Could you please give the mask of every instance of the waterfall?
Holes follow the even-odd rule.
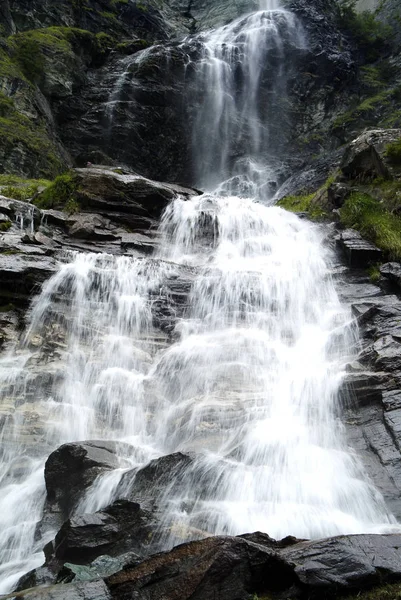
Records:
[[[200,35],[196,41],[201,43],[200,58],[196,67],[198,97],[202,99],[194,121],[193,138],[195,165],[198,182],[203,188],[215,190],[222,194],[264,198],[270,195],[269,182],[274,183],[274,171],[272,167],[272,158],[277,151],[277,136],[271,136],[271,130],[277,120],[285,121],[288,116],[286,107],[287,85],[291,64],[286,55],[292,48],[301,49],[306,48],[305,35],[299,22],[291,12],[278,8],[278,3],[273,0],[262,3],[259,11],[239,18],[222,28]]]
[[[37,532],[45,497],[42,468],[49,453],[63,442],[90,439],[120,440],[132,444],[132,455],[122,457],[121,469],[98,481],[75,511],[97,510],[119,495],[119,480],[127,465],[137,468],[157,457],[178,451],[195,453],[195,458],[184,474],[178,490],[165,490],[163,519],[171,531],[180,529],[188,540],[199,535],[238,534],[259,529],[277,538],[289,535],[307,538],[339,534],[388,531],[395,523],[382,498],[367,477],[356,453],[348,448],[340,418],[339,389],[357,334],[348,308],[340,303],[330,272],[333,260],[332,250],[324,243],[324,229],[272,205],[273,189],[265,183],[274,177],[275,165],[267,159],[276,151],[269,132],[268,108],[261,103],[259,91],[263,76],[269,75],[268,95],[275,106],[281,97],[284,109],[287,80],[286,39],[302,48],[306,42],[297,18],[274,2],[265,2],[258,11],[195,39],[202,46],[196,73],[198,90],[208,89],[194,121],[194,155],[200,183],[211,191],[188,202],[178,198],[168,206],[159,228],[161,242],[156,255],[147,259],[89,254],[72,254],[45,285],[31,307],[27,329],[19,345],[0,360],[2,421],[0,467],[0,592],[10,590],[24,572],[43,563],[42,547],[56,532],[47,530],[38,538]],[[173,287],[178,283],[187,296],[186,303],[175,302]],[[165,548],[177,541],[173,532],[161,541]],[[161,319],[170,319],[170,329],[160,327]]]

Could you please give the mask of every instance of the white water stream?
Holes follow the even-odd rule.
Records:
[[[191,474],[183,478],[180,495],[165,496],[165,521],[182,531],[237,534],[258,529],[278,538],[288,535],[311,537],[390,530],[395,523],[382,498],[367,479],[358,457],[346,446],[338,397],[344,366],[357,334],[350,326],[351,314],[339,301],[330,274],[332,256],[318,227],[278,208],[243,198],[229,196],[230,186],[225,184],[219,193],[206,194],[186,203],[179,198],[168,207],[161,224],[158,256],[142,259],[78,253],[51,278],[33,304],[27,332],[18,347],[0,361],[2,431],[0,463],[0,592],[10,590],[24,572],[42,563],[44,539],[35,539],[36,524],[40,520],[44,499],[43,466],[48,454],[63,442],[90,439],[109,439],[130,442],[135,448],[130,459],[133,466],[145,465],[150,459],[177,451],[195,451],[198,456],[192,469],[203,475],[204,489],[192,484]],[[219,171],[223,180],[231,168],[239,172],[240,166],[230,160],[232,140],[243,127],[249,140],[248,165],[257,163],[267,141],[260,138],[257,99],[260,62],[264,60],[264,39],[279,46],[282,25],[301,36],[293,15],[270,4],[258,12],[208,35],[199,74],[214,83],[195,130],[208,113],[216,119],[206,123],[212,149],[220,143],[221,163],[203,175],[203,182],[212,184]],[[76,510],[96,510],[110,502],[123,470],[104,477]],[[239,50],[249,86],[242,89],[240,101],[232,95],[228,73]],[[172,339],[155,325],[163,306],[177,312]],[[247,170],[240,172],[261,198],[260,183],[270,168],[259,163],[260,182]],[[180,308],[175,302],[172,281],[188,293],[186,305]],[[285,74],[283,65],[276,79],[281,86]]]

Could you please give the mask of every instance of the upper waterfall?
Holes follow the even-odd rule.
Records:
[[[261,2],[260,10],[237,19],[228,25],[200,35],[197,40],[201,43],[200,58],[196,66],[196,87],[202,100],[195,118],[193,133],[193,148],[198,184],[210,190],[218,188],[220,194],[265,198],[274,194],[276,181],[273,158],[277,153],[277,135],[272,138],[271,129],[277,119],[283,121],[288,120],[287,91],[287,81],[291,65],[291,47],[304,48],[306,43],[302,26],[293,13],[281,8],[277,1]]]

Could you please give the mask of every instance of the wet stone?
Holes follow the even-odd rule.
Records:
[[[380,262],[382,255],[382,251],[362,237],[360,233],[352,229],[348,229],[341,233],[338,240],[347,258],[348,263],[351,267],[358,268],[364,268],[375,263]]]

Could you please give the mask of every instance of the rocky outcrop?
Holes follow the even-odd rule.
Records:
[[[62,522],[68,518],[78,501],[89,487],[101,473],[117,468],[120,464],[117,453],[124,445],[113,442],[99,441],[81,443],[77,442],[63,445],[50,455],[45,466],[45,478],[47,494],[47,502],[46,511],[57,515]]]
[[[346,178],[356,180],[360,182],[376,178],[393,178],[401,175],[401,170],[400,166],[393,162],[386,152],[389,144],[401,141],[401,129],[395,129],[385,130],[381,129],[366,132],[349,144],[344,154],[341,164],[341,170]]]
[[[338,240],[347,257],[349,265],[356,268],[365,268],[380,261],[382,257],[382,251],[372,244],[363,238],[359,232],[354,230],[349,229],[339,233]]]
[[[372,587],[401,579],[400,554],[401,535],[373,535],[343,536],[315,542],[305,542],[290,538],[277,542],[261,532],[237,537],[212,537],[178,546],[169,552],[157,554],[138,564],[127,565],[124,569],[104,579],[105,589],[101,585],[103,581],[98,581],[98,589],[117,600],[139,597],[149,600],[158,600],[162,597],[168,600],[225,600],[232,598],[248,600],[256,596],[282,599],[309,598],[315,600],[323,598],[335,598],[347,593],[363,591]],[[70,598],[69,593],[83,585],[78,582],[49,588],[53,592],[49,598],[58,598],[61,590],[65,588],[66,598]],[[46,598],[46,590],[19,592],[21,598]],[[71,565],[73,572],[80,571]]]

